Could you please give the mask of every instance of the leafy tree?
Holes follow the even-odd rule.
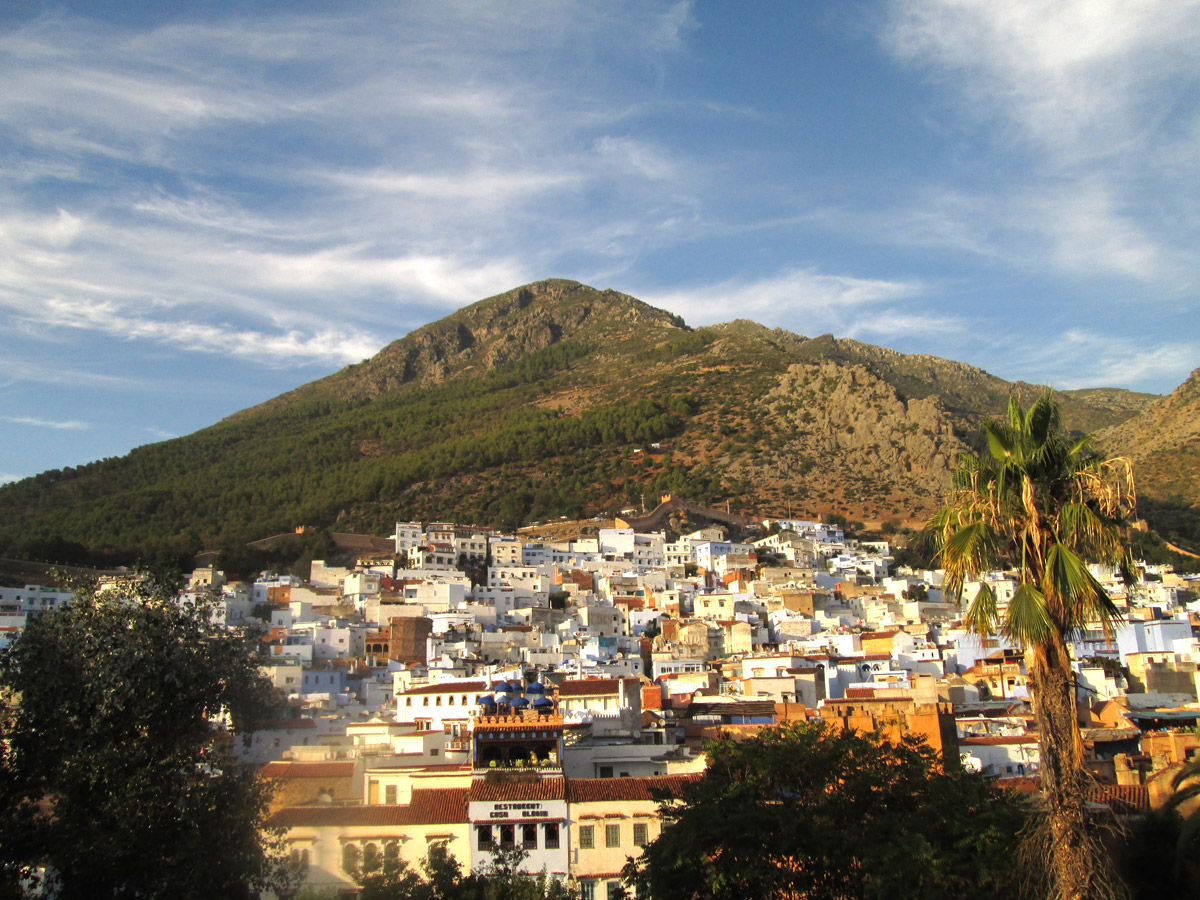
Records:
[[[769,898],[948,898],[1003,895],[1014,886],[1014,873],[1003,853],[1023,823],[1024,813],[1015,800],[995,789],[978,774],[945,770],[939,757],[921,739],[909,738],[893,744],[876,734],[834,729],[822,723],[792,722],[762,730],[755,738],[743,741],[725,737],[709,743],[705,775],[683,792],[681,804],[663,804],[663,832],[623,872],[640,895],[669,900]]]
[[[544,873],[530,874],[521,870],[528,852],[519,847],[495,850],[491,865],[476,872],[464,873],[458,861],[448,852],[443,844],[435,843],[429,849],[421,864],[422,875],[417,875],[402,859],[385,863],[381,871],[360,878],[360,900],[575,900],[575,894],[568,886]]]
[[[21,637],[0,656],[0,694],[8,700],[0,746],[0,894],[20,895],[19,881],[44,866],[54,896],[67,900],[82,897],[251,897],[285,877],[282,862],[261,830],[269,797],[267,786],[233,763],[228,735],[212,725],[215,718],[227,716],[236,730],[269,711],[270,689],[252,660],[253,635],[215,627],[207,603],[181,608],[172,586],[133,578],[101,590],[95,583],[72,585],[77,597],[66,607],[31,619]]]
[[[1049,895],[1056,898],[1108,897],[1117,889],[1106,852],[1088,824],[1085,795],[1088,776],[1083,766],[1084,750],[1076,715],[1075,686],[1066,641],[1097,620],[1110,633],[1120,613],[1087,566],[1090,561],[1118,565],[1128,579],[1133,568],[1120,529],[1133,511],[1135,499],[1131,466],[1124,458],[1105,459],[1089,451],[1085,440],[1073,441],[1061,426],[1057,404],[1047,392],[1025,412],[1015,396],[1011,398],[1007,418],[984,425],[985,447],[962,458],[948,503],[927,522],[925,531],[945,572],[948,594],[960,597],[966,580],[1005,565],[1017,568],[1018,587],[1002,615],[993,590],[985,583],[970,603],[965,621],[976,634],[1002,633],[1023,645],[1038,727],[1043,801],[1041,827],[1033,830],[1026,851],[1044,861]]]

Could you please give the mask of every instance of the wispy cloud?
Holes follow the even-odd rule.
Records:
[[[1035,380],[1065,389],[1099,386],[1119,386],[1154,391],[1153,385],[1182,379],[1200,360],[1200,340],[1187,340],[1132,344],[1117,331],[1099,332],[1081,328],[1067,330],[1050,340],[1036,343],[1014,342],[1005,350],[1004,357],[1011,370],[1004,373],[1006,377]]]
[[[653,139],[608,130],[656,101],[653,87],[627,95],[623,89],[679,51],[694,25],[691,4],[628,4],[586,9],[541,2],[500,12],[464,2],[374,6],[330,15],[298,13],[132,28],[66,16],[41,17],[0,37],[0,76],[14,86],[0,97],[0,111],[21,149],[0,187],[0,307],[10,310],[10,325],[33,337],[66,328],[279,365],[359,359],[397,334],[411,307],[448,309],[546,274],[562,251],[627,258],[637,238],[615,244],[604,234],[614,213],[631,218],[630,234],[684,230],[695,214],[683,185],[691,174],[678,155]],[[46,178],[72,178],[82,187],[50,211],[36,208]],[[614,84],[611,67],[577,66],[577,49],[584,44],[629,68]]]
[[[899,56],[952,74],[978,112],[1006,117],[1031,141],[1074,161],[1118,155],[1136,148],[1147,129],[1176,98],[1160,90],[1170,78],[1194,79],[1199,71],[1193,50],[1200,36],[1200,5],[1192,0],[1145,0],[1136,4],[1114,0],[1012,0],[1001,4],[984,0],[913,0],[892,3],[892,20],[884,38]]]
[[[58,430],[75,431],[86,430],[92,427],[89,423],[75,420],[69,421],[53,421],[35,417],[15,416],[0,416],[0,420],[13,424]]]
[[[1134,4],[1113,0],[1013,0],[999,4],[982,0],[893,1],[883,42],[897,57],[923,69],[945,91],[957,113],[988,129],[972,135],[978,153],[996,153],[1000,169],[1010,169],[1013,158],[1025,161],[1001,188],[982,186],[978,204],[965,212],[973,232],[987,231],[1013,254],[1076,274],[1098,270],[1144,281],[1175,282],[1197,264],[1191,233],[1166,224],[1194,214],[1200,164],[1195,135],[1200,132],[1200,59],[1193,50],[1200,39],[1200,4],[1192,0],[1148,0]],[[1156,211],[1147,210],[1148,197],[1155,197]]]
[[[824,274],[808,268],[784,271],[773,277],[745,282],[732,280],[687,290],[644,294],[647,301],[686,316],[694,324],[705,324],[737,318],[754,318],[766,324],[801,329],[810,334],[830,330],[845,334],[874,332],[873,320],[879,320],[882,311],[888,304],[913,298],[922,293],[923,287],[918,282],[885,280]],[[897,328],[913,327],[922,319],[926,328],[951,328],[951,322],[930,317],[894,315],[889,313],[890,323]]]
[[[67,366],[46,366],[44,358],[32,353],[21,354],[9,348],[7,354],[0,354],[0,376],[8,381],[2,387],[6,388],[18,383],[42,385],[97,386],[111,389],[128,390],[148,387],[147,383],[141,379],[90,370],[84,370]]]
[[[379,340],[357,332],[327,329],[311,333],[293,331],[270,333],[184,320],[160,320],[125,313],[114,303],[78,303],[56,300],[47,304],[43,324],[96,332],[121,340],[146,340],[178,347],[192,351],[222,354],[268,366],[324,362],[336,366],[359,360],[374,353],[380,346]]]

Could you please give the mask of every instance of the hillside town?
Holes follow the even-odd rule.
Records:
[[[262,670],[281,697],[280,715],[233,739],[236,755],[276,785],[269,824],[280,828],[296,869],[313,889],[354,892],[358,876],[400,859],[415,867],[436,844],[472,870],[487,867],[499,851],[521,850],[525,870],[574,881],[585,900],[620,896],[622,866],[659,834],[659,800],[676,794],[705,769],[704,743],[713,736],[751,734],[767,725],[810,719],[894,736],[919,735],[948,762],[991,776],[1018,790],[1036,791],[1039,757],[1022,651],[999,635],[981,639],[963,626],[961,603],[943,593],[943,573],[897,566],[889,542],[852,539],[830,522],[774,519],[745,528],[713,524],[679,536],[620,519],[558,541],[439,522],[398,522],[390,539],[360,537],[354,562],[341,567],[314,560],[308,579],[267,573],[242,581],[211,566],[192,571],[180,599],[212,596],[216,615],[229,627],[262,623]],[[1145,564],[1131,588],[1113,571],[1092,567],[1124,617],[1114,634],[1089,629],[1070,644],[1087,764],[1097,781],[1092,798],[1119,813],[1152,809],[1168,789],[1161,774],[1200,751],[1200,604],[1196,577]],[[28,619],[72,600],[64,588],[0,588],[0,647],[16,639]],[[985,576],[1003,608],[1017,586],[1011,573]]]

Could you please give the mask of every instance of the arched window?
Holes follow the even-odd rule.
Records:
[[[357,844],[349,843],[343,846],[342,867],[345,872],[352,875],[357,875],[360,869],[361,857],[361,853]]]
[[[399,864],[399,846],[397,841],[387,841],[384,846],[383,859],[385,868],[389,870],[395,870]]]
[[[366,844],[363,849],[362,864],[363,873],[371,873],[377,871],[382,865],[382,857],[379,848],[375,843],[371,842]]]

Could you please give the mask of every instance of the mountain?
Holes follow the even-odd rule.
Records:
[[[1195,369],[1185,382],[1169,395],[1149,403],[1135,416],[1098,432],[1094,438],[1099,445],[1129,456],[1134,464],[1142,511],[1166,538],[1200,551],[1200,447],[1200,369]]]
[[[387,345],[373,358],[298,388],[185,437],[136,449],[124,457],[43,474],[0,488],[0,552],[32,554],[85,550],[110,556],[231,546],[304,524],[388,534],[397,519],[447,518],[508,527],[562,515],[577,517],[655,503],[664,492],[763,514],[820,515],[835,512],[868,522],[895,519],[917,524],[940,500],[954,462],[985,418],[1002,411],[1012,390],[1029,397],[1043,388],[1005,381],[974,367],[930,356],[910,355],[830,335],[809,338],[742,320],[692,330],[679,318],[627,295],[551,279],[480,301]],[[1058,394],[1067,426],[1082,431],[1103,430],[1118,447],[1137,440],[1135,422],[1169,399],[1108,388]]]
[[[1200,367],[1192,372],[1188,380],[1168,396],[1160,398],[1145,406],[1138,415],[1098,432],[1094,438],[1103,446],[1120,449],[1134,461],[1140,490],[1158,498],[1175,498],[1193,505],[1200,504]]]

